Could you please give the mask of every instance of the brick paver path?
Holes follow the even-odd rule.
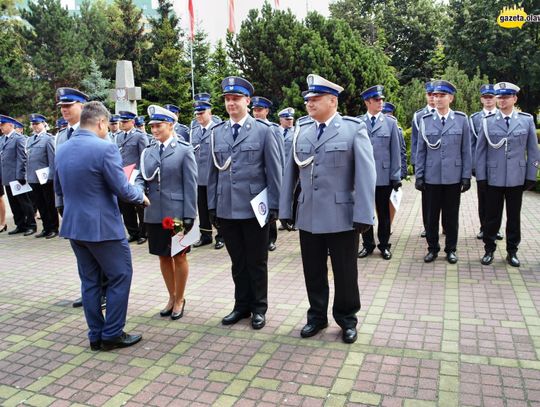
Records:
[[[0,233],[0,406],[26,405],[157,406],[215,405],[220,406],[318,405],[447,406],[540,406],[540,194],[526,192],[522,214],[523,239],[518,253],[523,265],[519,270],[506,265],[504,241],[500,242],[494,263],[486,268],[478,262],[483,253],[482,242],[475,239],[478,227],[475,186],[463,196],[457,265],[450,265],[441,257],[431,264],[424,264],[426,242],[420,238],[420,197],[410,182],[405,185],[403,206],[394,222],[392,261],[383,261],[377,253],[359,262],[362,309],[359,314],[359,339],[353,346],[341,343],[339,327],[332,321],[324,333],[309,339],[299,338],[307,307],[297,233],[279,232],[278,250],[269,255],[269,306],[267,327],[260,331],[251,330],[248,318],[229,328],[219,322],[232,308],[233,289],[227,252],[208,246],[191,251],[185,315],[179,322],[158,317],[167,299],[156,257],[148,255],[146,247],[133,245],[134,274],[126,331],[143,333],[145,339],[135,347],[109,352],[91,352],[88,348],[85,322],[81,310],[71,308],[71,301],[80,294],[75,259],[65,239],[44,240]]]

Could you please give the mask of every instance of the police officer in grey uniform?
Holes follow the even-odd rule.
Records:
[[[487,201],[483,237],[485,253],[481,260],[482,265],[489,265],[493,260],[496,247],[496,234],[500,227],[504,203],[506,203],[507,222],[506,227],[506,239],[507,263],[514,267],[520,267],[520,262],[517,256],[518,247],[521,240],[520,215],[523,191],[533,189],[536,182],[537,169],[540,156],[533,118],[530,114],[516,111],[514,107],[520,87],[508,82],[499,82],[494,87],[496,94],[499,111],[483,118],[478,137],[476,149],[476,175],[480,190],[484,192]]]
[[[8,116],[0,115],[0,127],[1,131],[4,136],[4,140],[0,150],[0,171],[2,183],[5,187],[16,228],[8,232],[9,235],[23,233],[26,237],[36,232],[36,225],[32,203],[30,199],[29,193],[23,193],[14,196],[9,183],[13,181],[17,181],[22,185],[26,184],[26,167],[27,155],[25,149],[25,137],[14,130],[16,126],[23,127],[22,123],[13,118]]]
[[[307,76],[308,91],[303,93],[310,119],[297,122],[293,143],[293,150],[286,167],[280,199],[280,216],[285,223],[291,223],[293,194],[298,180],[301,186],[296,224],[300,232],[300,243],[305,280],[310,307],[307,313],[307,324],[301,329],[301,336],[305,338],[313,336],[328,325],[327,311],[329,296],[327,259],[330,254],[334,278],[335,293],[332,311],[334,319],[342,329],[342,340],[346,343],[354,343],[357,338],[357,312],[361,309],[358,285],[357,254],[359,242],[359,232],[365,232],[374,222],[374,212],[376,173],[372,147],[364,122],[357,118],[343,117],[337,112],[339,94],[344,88],[315,74]]]
[[[252,102],[253,117],[265,121],[271,125],[273,133],[277,140],[280,151],[281,163],[283,170],[284,168],[284,140],[280,133],[278,124],[268,121],[268,115],[273,104],[269,99],[261,96],[253,96],[251,100]],[[269,241],[268,250],[272,251],[276,250],[277,232],[277,226],[276,222],[272,222],[269,226]]]
[[[401,169],[401,180],[405,179],[408,175],[407,170],[407,160],[406,143],[403,134],[403,129],[398,125],[398,130],[400,145]],[[382,110],[382,113],[388,116],[397,120],[393,114],[395,110],[395,105],[389,102],[384,102]]]
[[[365,90],[361,95],[368,111],[365,115],[358,117],[365,123],[373,148],[373,152],[376,165],[377,178],[375,199],[378,222],[378,228],[377,233],[379,241],[378,247],[384,260],[390,260],[392,256],[390,249],[391,245],[389,241],[391,228],[389,202],[392,189],[396,191],[401,187],[401,147],[398,128],[396,119],[382,113],[384,101],[384,86],[376,85]],[[362,233],[363,241],[363,248],[358,254],[358,258],[364,258],[371,254],[375,247],[374,233],[373,228],[369,228],[366,232]]]
[[[456,263],[458,259],[456,254],[457,246],[459,218],[460,194],[470,189],[470,181],[472,169],[472,162],[470,144],[470,130],[468,118],[464,113],[450,109],[450,104],[453,100],[456,89],[454,85],[444,80],[433,81],[433,91],[435,98],[436,112],[424,115],[419,122],[420,127],[416,160],[416,180],[415,187],[425,193],[426,197],[428,220],[426,229],[428,246],[428,253],[424,258],[424,262],[431,262],[436,259],[440,250],[439,239],[439,219],[442,211],[442,224],[446,234],[445,252],[447,261],[452,264]]]
[[[36,206],[40,213],[43,225],[43,231],[34,237],[41,238],[51,239],[58,235],[59,223],[58,214],[56,210],[53,180],[54,180],[54,164],[55,158],[54,139],[45,129],[46,119],[43,115],[34,113],[30,115],[30,121],[34,134],[26,140],[27,162],[27,180],[32,189],[31,195]],[[38,172],[48,168],[48,176],[46,181],[42,184],[38,177]]]
[[[270,125],[264,121],[252,118],[248,113],[250,98],[254,91],[253,86],[243,78],[231,76],[224,79],[221,84],[224,96],[225,107],[229,115],[229,119],[215,126],[211,133],[212,164],[209,169],[208,188],[208,205],[214,225],[220,229],[232,262],[232,275],[235,286],[235,303],[233,311],[222,319],[223,325],[230,325],[250,316],[252,328],[261,329],[266,323],[265,315],[268,307],[267,292],[268,278],[267,274],[268,244],[269,238],[268,225],[277,218],[279,203],[279,192],[282,176],[281,159],[277,140],[274,136]],[[267,188],[267,208],[259,208],[268,213],[267,223],[261,227],[249,202]]]
[[[143,151],[148,145],[148,139],[146,134],[135,128],[135,122],[136,114],[128,111],[119,111],[121,131],[117,133],[115,141],[119,149],[122,159],[122,164],[124,167],[135,164],[135,168],[139,169],[140,157]],[[144,224],[144,206],[124,202],[119,199],[119,207],[123,217],[124,223],[129,235],[128,242],[132,242],[136,241],[138,245],[143,244],[147,241],[146,232]]]
[[[191,140],[194,148],[198,171],[197,185],[197,202],[200,225],[201,236],[198,242],[193,244],[194,247],[200,247],[212,243],[212,225],[209,214],[207,196],[207,188],[209,168],[212,164],[211,157],[210,138],[211,130],[216,124],[212,117],[210,98],[209,94],[205,93],[195,95],[194,108],[196,118],[196,122],[191,129]],[[222,249],[224,246],[223,238],[218,230],[216,235],[214,249]]]
[[[176,135],[179,140],[181,140],[185,141],[189,143],[190,141],[190,132],[189,128],[185,125],[177,122],[174,126],[174,130]],[[178,106],[171,104],[165,104],[163,107],[178,116],[180,112],[180,108]]]
[[[111,142],[116,143],[116,139],[119,134],[121,133],[120,126],[120,116],[117,114],[111,114],[109,120],[109,129],[108,138]]]
[[[411,155],[410,160],[413,167],[413,172],[415,171],[419,129],[420,119],[425,115],[431,113],[435,113],[435,101],[433,91],[433,85],[431,81],[425,83],[425,88],[427,105],[421,109],[418,110],[414,113],[411,125],[412,129],[411,138]],[[426,227],[428,215],[426,211],[427,205],[425,199],[425,195],[423,191],[421,191],[422,207],[422,216],[424,229],[421,233],[421,237],[426,238]]]
[[[284,152],[284,166],[287,163],[292,151],[292,143],[294,131],[294,119],[295,109],[291,107],[287,107],[279,112],[278,115],[280,124],[279,129],[282,135]],[[300,191],[299,185],[296,186],[295,193],[295,198],[293,202],[293,214],[292,219],[296,218],[297,201]],[[292,225],[287,225],[280,222],[279,230],[291,230],[295,227]]]
[[[471,139],[471,154],[473,158],[473,168],[472,173],[475,177],[475,157],[477,140],[483,117],[497,113],[494,85],[490,84],[483,84],[480,89],[480,100],[483,107],[481,111],[473,113],[470,117]],[[479,184],[477,183],[478,208],[478,212],[480,223],[480,230],[476,237],[481,240],[483,239],[483,231],[485,220],[485,191],[481,191],[478,187]],[[503,236],[500,232],[497,232],[497,240],[502,240]]]

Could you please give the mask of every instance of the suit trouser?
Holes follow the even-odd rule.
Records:
[[[144,222],[144,209],[142,205],[137,205],[120,201],[119,202],[119,208],[122,214],[125,225],[129,235],[136,238],[142,238],[146,237],[146,228]]]
[[[421,191],[421,195],[422,215],[422,219],[424,230],[427,230],[428,216],[427,210],[428,204],[427,204],[425,191]]]
[[[31,194],[34,202],[38,209],[42,220],[43,228],[44,232],[57,232],[59,228],[59,223],[58,214],[55,205],[55,199],[53,181],[49,181],[45,184],[31,183],[32,190]]]
[[[277,240],[277,234],[278,236],[277,227],[277,223],[276,221],[269,223],[269,242],[275,243]]]
[[[198,185],[197,200],[198,213],[199,219],[201,236],[201,240],[206,240],[210,242],[212,241],[212,226],[210,221],[207,198],[207,186],[202,185]],[[223,241],[221,234],[218,228],[217,233],[215,238],[216,242]]]
[[[357,324],[356,314],[360,309],[360,298],[358,284],[357,256],[359,244],[359,235],[355,230],[337,233],[315,234],[300,229],[300,244],[305,281],[310,307],[307,313],[307,323],[320,324],[327,322],[327,313],[329,298],[329,292],[327,258],[329,253],[333,270],[335,291],[332,312],[335,320],[342,329],[355,328]]]
[[[498,187],[487,185],[485,194],[486,200],[490,204],[486,206],[486,213],[483,239],[486,251],[493,252],[496,248],[496,237],[501,225],[504,204],[506,201],[506,213],[507,217],[506,228],[506,249],[508,253],[513,254],[517,253],[521,238],[520,217],[522,202],[523,190],[523,186],[509,187]]]
[[[36,229],[36,224],[33,207],[30,197],[30,193],[25,193],[13,196],[10,185],[6,186],[6,192],[12,213],[13,213],[14,221],[17,227],[24,230],[29,229]]]
[[[248,312],[265,314],[267,310],[268,273],[267,269],[269,237],[268,224],[261,228],[256,218],[244,219],[220,219],[220,229],[232,263],[232,276],[235,286],[235,304],[234,309],[241,312]]]
[[[378,225],[377,235],[379,242],[378,248],[382,251],[391,247],[389,241],[391,229],[389,204],[392,187],[390,186],[377,186],[375,192],[375,200]],[[364,248],[369,251],[373,251],[376,246],[375,245],[373,226],[366,231],[362,235]]]
[[[81,287],[83,307],[89,330],[88,336],[90,341],[96,341],[100,339],[108,340],[119,336],[122,332],[125,325],[132,274],[132,265],[131,254],[127,240],[125,239],[100,242],[93,242],[70,240],[71,245],[77,259],[79,275],[81,280]],[[107,299],[107,310],[105,319],[101,307],[101,297],[103,293],[102,282],[102,272],[108,280],[105,292]]]
[[[480,231],[484,231],[485,227],[486,215],[486,191],[482,191],[477,182],[477,186],[478,208],[478,212],[480,224]]]
[[[439,237],[439,222],[442,213],[442,225],[443,229],[446,233],[445,247],[444,251],[448,253],[456,250],[458,236],[459,220],[459,213],[461,190],[461,183],[447,185],[439,184],[425,184],[425,191],[427,206],[427,213],[428,217],[426,231],[426,237],[429,251],[436,253],[440,252]]]

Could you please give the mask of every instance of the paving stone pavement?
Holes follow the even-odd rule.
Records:
[[[423,261],[427,246],[421,237],[420,197],[411,183],[405,183],[402,207],[395,219],[392,238],[393,260],[385,261],[377,254],[358,261],[362,308],[359,314],[359,338],[353,346],[341,342],[340,330],[333,320],[323,333],[307,340],[299,337],[308,305],[304,285],[297,232],[279,232],[278,249],[269,255],[269,305],[267,326],[259,332],[251,329],[248,318],[229,328],[219,322],[233,307],[233,288],[227,251],[207,246],[192,250],[184,318],[176,321],[159,317],[158,312],[168,300],[156,257],[149,255],[145,246],[132,245],[134,272],[126,331],[143,333],[143,341],[134,347],[110,352],[90,352],[82,310],[71,308],[71,301],[80,295],[75,259],[66,240],[0,235],[0,405],[65,406],[81,405],[98,406],[249,406],[292,405],[315,406],[370,405],[393,406],[540,406],[540,194],[525,192],[522,215],[522,240],[519,253],[523,266],[518,269],[506,266],[504,240],[499,243],[494,264],[485,267],[478,262],[483,253],[482,242],[474,238],[478,230],[475,186],[462,196],[458,264],[450,265],[442,257],[427,265]]]

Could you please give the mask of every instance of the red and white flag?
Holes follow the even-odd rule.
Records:
[[[188,6],[190,21],[190,40],[193,41],[194,37],[194,27],[195,23],[194,14],[193,4],[192,0],[189,0]]]
[[[234,11],[234,0],[228,0],[229,16],[229,24],[228,31],[232,33],[236,32],[235,31]]]
[[[279,0],[275,0],[275,6],[276,8],[280,8],[280,5]]]

